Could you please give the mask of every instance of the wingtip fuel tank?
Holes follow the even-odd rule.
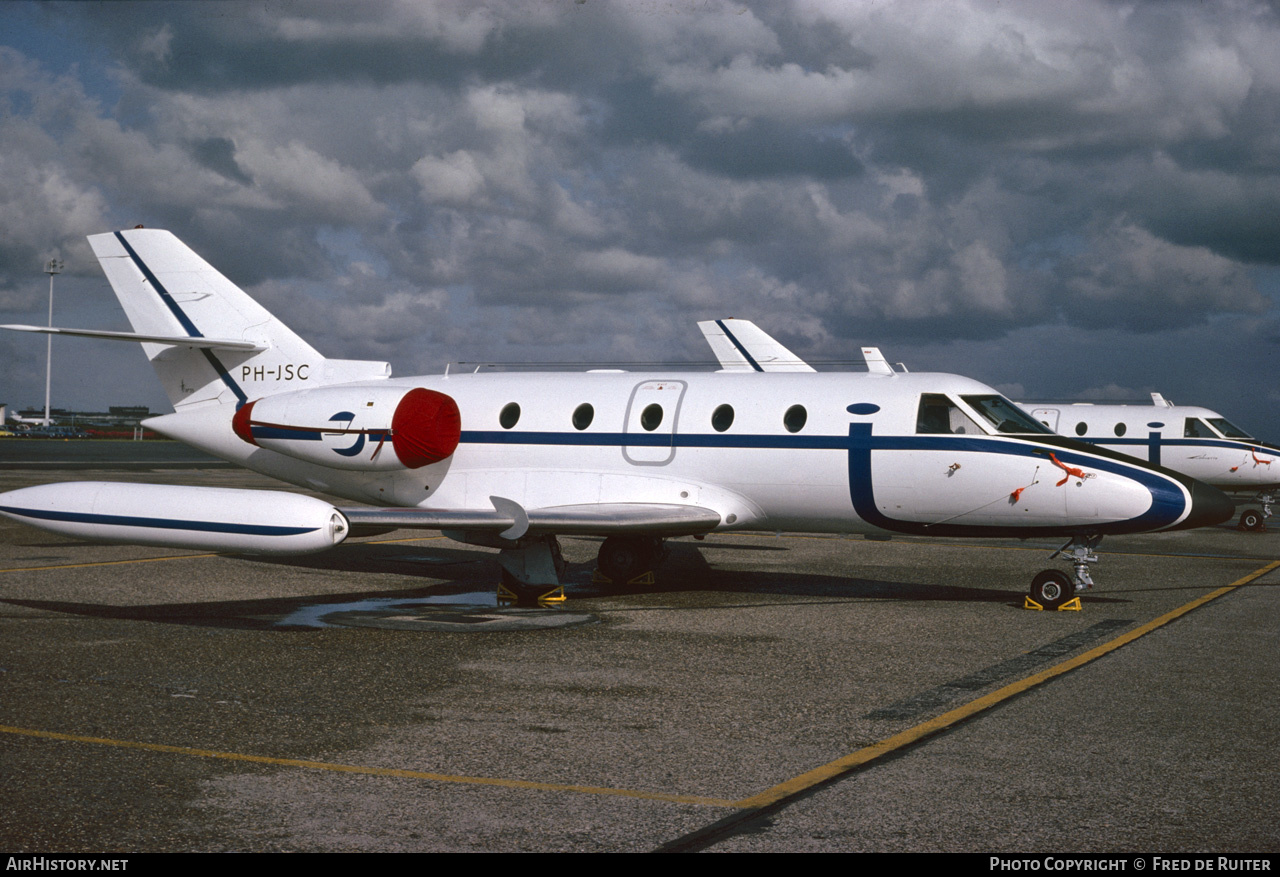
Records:
[[[294,555],[324,551],[344,541],[350,529],[347,520],[333,505],[313,497],[277,491],[105,482],[69,482],[28,487],[0,494],[0,514],[22,523],[70,537],[100,541],[266,555]]]

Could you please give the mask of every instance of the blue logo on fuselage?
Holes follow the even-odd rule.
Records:
[[[345,448],[337,448],[333,449],[335,453],[348,457],[353,457],[359,454],[364,446],[366,438],[364,431],[360,431],[354,444]],[[332,434],[342,434],[350,431],[350,426],[354,419],[354,413],[346,411],[335,413],[329,420],[331,422],[340,421],[346,421],[348,429],[338,433]]]

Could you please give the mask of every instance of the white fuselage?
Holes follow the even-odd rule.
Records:
[[[609,373],[484,373],[394,379],[326,388],[294,433],[310,432],[291,453],[251,445],[231,431],[231,406],[211,405],[153,419],[148,426],[254,470],[306,487],[377,505],[442,509],[488,509],[495,495],[532,509],[592,503],[664,503],[712,508],[722,516],[721,529],[1003,535],[1159,529],[1183,524],[1192,506],[1189,484],[1174,476],[1051,436],[1001,434],[963,401],[963,397],[997,395],[990,387],[963,377],[941,374]],[[363,415],[377,411],[376,395],[394,387],[424,387],[452,397],[461,415],[461,440],[450,458],[416,469],[364,471],[318,465],[316,454],[350,452]],[[922,433],[918,421],[922,394],[946,394],[973,418],[963,432]],[[374,466],[378,443],[370,439],[360,453]],[[346,429],[326,434],[326,425],[340,412]]]

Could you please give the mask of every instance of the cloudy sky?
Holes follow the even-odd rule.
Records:
[[[779,2],[536,0],[517,2],[0,3],[0,322],[44,323],[49,289],[43,261],[65,259],[55,290],[56,325],[128,329],[83,236],[138,224],[170,229],[331,357],[389,359],[399,375],[437,371],[450,361],[654,362],[708,360],[695,320],[732,316],[752,319],[811,361],[837,369],[870,344],[913,369],[966,373],[1021,399],[1144,400],[1152,389],[1183,403],[1208,405],[1275,442],[1280,430],[1280,8],[1263,2]],[[168,406],[135,346],[65,338],[55,341],[55,407]],[[0,333],[0,402],[43,405],[43,337]]]

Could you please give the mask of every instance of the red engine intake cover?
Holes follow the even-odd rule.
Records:
[[[440,461],[454,453],[460,441],[460,413],[455,401],[450,396],[424,388],[416,388],[409,391],[399,402],[393,415],[391,425],[393,446],[397,457],[407,468],[414,469]]]
[[[251,432],[251,416],[252,409],[257,400],[239,407],[232,419],[232,428],[234,433],[244,441],[257,447],[257,443]]]

